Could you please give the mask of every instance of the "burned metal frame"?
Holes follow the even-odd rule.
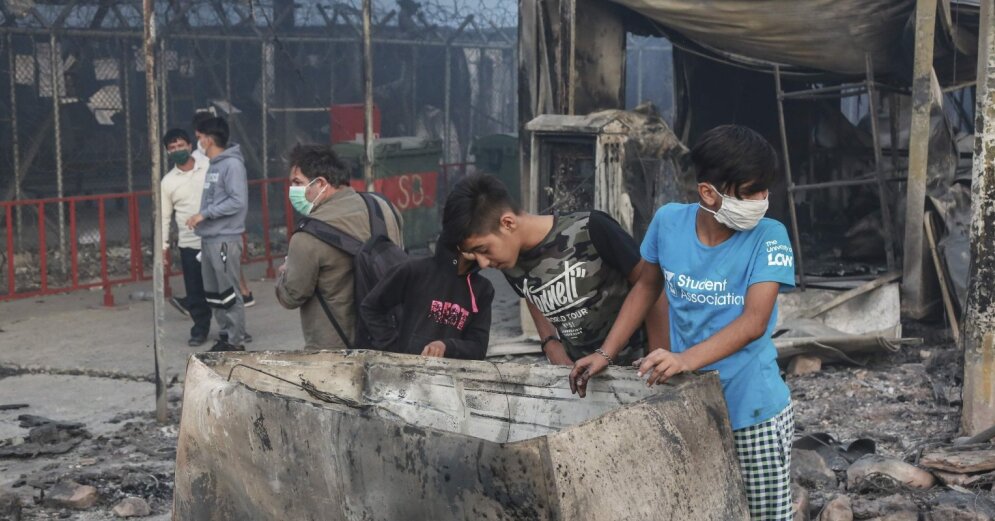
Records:
[[[897,130],[895,118],[891,119],[890,129],[891,137],[892,170],[886,173],[883,167],[883,155],[878,131],[877,94],[881,92],[889,92],[893,101],[895,95],[908,94],[905,90],[878,83],[875,78],[872,60],[869,55],[865,55],[866,74],[864,81],[788,92],[783,89],[780,65],[774,65],[774,77],[777,101],[779,132],[784,165],[792,239],[795,249],[799,286],[803,291],[806,287],[806,277],[804,269],[804,256],[800,236],[795,197],[795,192],[852,186],[876,185],[884,229],[886,261],[889,270],[894,270],[897,264],[893,224],[889,203],[887,183],[891,181],[905,181],[902,177],[885,177],[897,173]],[[840,99],[864,94],[868,95],[875,169],[874,178],[841,180],[806,184],[795,184],[792,173],[784,112],[784,100]],[[889,106],[893,116],[897,110],[894,101]]]

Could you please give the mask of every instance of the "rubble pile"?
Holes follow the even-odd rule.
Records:
[[[947,338],[926,327],[915,334],[926,338],[923,346],[873,358],[864,366],[827,365],[817,372],[803,371],[788,376],[796,415],[796,436],[792,453],[792,471],[798,520],[828,521],[857,520],[898,521],[995,520],[995,494],[991,491],[995,478],[995,446],[988,442],[958,446],[962,369],[960,352]]]
[[[9,489],[0,494],[0,519],[66,519],[109,520],[125,518],[167,519],[172,506],[174,464],[179,415],[179,388],[170,391],[170,424],[158,425],[153,413],[123,414],[108,421],[121,427],[109,434],[93,435],[79,425],[26,415],[21,416],[22,426],[37,424],[24,439],[0,440],[0,473],[9,472],[17,477]],[[35,470],[19,474],[17,463],[34,465]]]

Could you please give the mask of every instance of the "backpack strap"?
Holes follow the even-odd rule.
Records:
[[[337,228],[322,221],[308,217],[302,217],[297,224],[297,231],[305,232],[317,238],[330,246],[340,250],[354,257],[359,253],[364,243],[349,234]]]
[[[347,337],[343,329],[332,313],[331,310],[326,301],[321,294],[319,288],[316,288],[314,293],[321,307],[337,333],[340,337],[347,349],[353,349],[353,345]]]
[[[368,210],[369,222],[371,233],[371,237],[383,236],[387,236],[385,218],[376,196],[369,193],[362,193],[360,194],[364,201]]]

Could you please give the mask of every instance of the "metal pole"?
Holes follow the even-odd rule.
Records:
[[[995,6],[991,0],[982,0],[981,7],[976,96],[975,144],[972,183],[972,220],[970,234],[970,267],[967,303],[963,323],[965,370],[963,394],[962,428],[967,435],[974,434],[995,424],[995,380],[991,377],[995,360],[995,286],[991,283],[995,276],[995,251],[991,246],[995,236],[995,218],[990,211],[995,202]]]
[[[643,99],[643,68],[644,64],[643,49],[638,47],[637,52],[637,73],[636,86],[637,90],[636,101],[636,105],[642,103]]]
[[[159,138],[159,101],[157,95],[155,50],[156,42],[156,27],[154,5],[154,0],[143,0],[144,44],[146,95],[147,102],[149,151],[151,155],[151,185],[153,208],[153,283],[154,290],[153,307],[154,322],[153,345],[155,364],[156,408],[156,416],[159,423],[166,423],[168,419],[165,370],[161,354],[163,333],[164,311],[164,273],[162,228],[161,224],[163,219],[160,195],[160,170],[162,166],[162,148],[157,145]]]
[[[411,113],[412,117],[410,134],[414,136],[417,126],[419,112],[418,109],[418,69],[419,47],[412,47],[412,72],[411,79],[412,83],[411,90]]]
[[[775,65],[775,83],[776,87],[779,127],[787,188],[787,193],[792,236],[794,244],[794,256],[798,267],[797,271],[800,289],[804,291],[806,286],[804,270],[804,264],[794,196],[794,183],[791,170],[783,106],[783,93],[779,66]]]
[[[896,264],[895,256],[893,224],[887,185],[885,181],[882,163],[882,156],[878,123],[878,118],[874,71],[872,58],[869,54],[865,54],[866,80],[869,112],[874,150],[875,170],[885,238],[885,249],[887,266],[889,270],[894,269]]]
[[[889,114],[889,130],[891,143],[890,152],[892,163],[892,175],[896,175],[899,169],[899,154],[898,150],[899,132],[899,121],[900,115],[898,94],[893,93],[888,94]]]
[[[15,200],[23,200],[22,184],[22,174],[20,166],[18,123],[17,115],[16,80],[17,69],[16,64],[16,56],[13,49],[13,35],[7,34],[8,56],[10,67],[9,77],[11,112],[11,127],[12,155],[15,189]],[[17,238],[18,244],[23,244],[22,208],[20,204],[15,207],[17,226]],[[13,258],[12,250],[8,255]]]
[[[373,117],[373,67],[372,44],[372,22],[371,18],[372,0],[363,0],[362,9],[363,37],[363,81],[365,121],[364,126],[364,143],[365,149],[364,178],[368,192],[374,190],[374,163],[375,159],[373,129],[374,122]]]
[[[933,51],[937,0],[917,0],[916,15],[914,71],[912,100],[913,104],[909,148],[906,216],[904,236],[903,276],[901,302],[903,314],[915,318],[922,318],[928,313],[930,305],[925,294],[925,257],[923,229],[928,163],[928,149],[931,107],[933,103]]]
[[[233,106],[231,87],[231,63],[230,58],[231,48],[230,50],[231,42],[226,40],[225,45],[225,98],[229,106]],[[228,115],[230,121],[235,119],[236,116],[233,112]]]
[[[263,178],[268,178],[268,125],[269,103],[269,62],[271,58],[271,46],[269,42],[264,41],[261,48],[262,57],[261,58],[261,100],[262,108],[261,121],[262,143],[261,157],[262,159],[262,172]]]
[[[444,90],[444,143],[443,151],[444,163],[450,163],[454,162],[450,153],[451,141],[450,137],[451,97],[451,47],[447,44],[445,48]]]
[[[57,195],[60,199],[64,197],[63,168],[61,134],[61,116],[60,79],[62,74],[61,57],[58,48],[58,44],[54,31],[50,36],[51,65],[50,66],[53,110],[53,126],[55,145],[56,179],[57,183]],[[58,205],[60,268],[63,274],[67,272],[65,213],[64,204],[60,201]],[[39,215],[39,225],[44,227],[45,215]]]
[[[126,138],[125,143],[127,187],[129,193],[134,191],[133,181],[134,177],[133,168],[132,134],[133,130],[132,125],[132,119],[130,99],[130,84],[128,62],[129,64],[128,48],[126,45],[122,58],[120,70],[122,76],[123,90],[121,94],[125,119],[125,128]]]
[[[169,128],[168,95],[168,75],[167,50],[166,39],[159,40],[160,50],[159,59],[157,62],[159,68],[160,80],[159,86],[161,90],[160,107],[162,112],[160,123],[163,128]],[[163,169],[166,165],[163,162]],[[156,140],[160,137],[156,135]],[[164,175],[165,171],[161,173]]]

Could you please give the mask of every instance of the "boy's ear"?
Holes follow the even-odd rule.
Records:
[[[511,232],[516,230],[518,224],[517,219],[517,215],[514,213],[509,211],[503,213],[500,218],[500,228]]]
[[[721,197],[709,183],[699,183],[697,185],[700,201],[706,206],[710,208],[718,206],[721,199]]]

